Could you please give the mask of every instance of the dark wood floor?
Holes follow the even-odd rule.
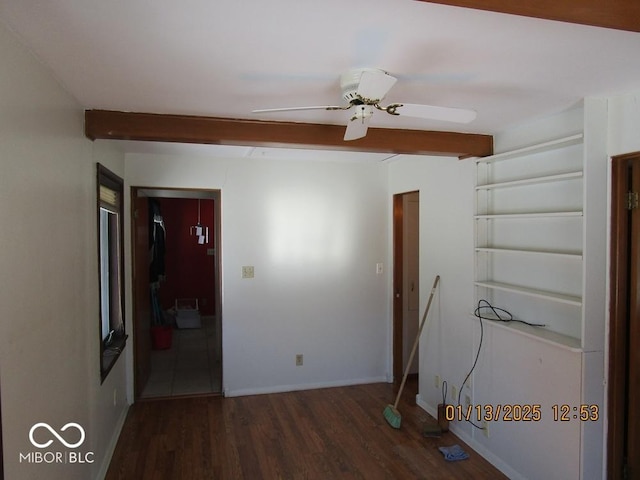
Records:
[[[505,479],[503,475],[451,433],[447,433],[439,438],[425,438],[422,434],[424,424],[436,424],[434,420],[415,404],[416,383],[407,384],[399,409],[402,415],[402,427],[398,430],[391,428],[382,415],[383,408],[394,400],[393,385],[377,384],[233,398],[201,397],[140,402],[131,407],[105,480],[128,479],[136,480],[147,479],[188,480],[211,479],[336,479]],[[470,454],[470,459],[452,463],[445,461],[438,448],[458,443]]]

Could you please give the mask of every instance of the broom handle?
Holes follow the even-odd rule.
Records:
[[[435,278],[434,282],[422,320],[411,351],[410,355],[397,396],[393,408],[397,409],[403,389],[405,385],[408,375],[419,341],[422,331],[426,321],[427,317],[435,292],[437,286],[440,279],[439,274]]]

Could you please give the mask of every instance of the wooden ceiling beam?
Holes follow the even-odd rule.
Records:
[[[511,14],[543,19],[636,32],[640,32],[640,1],[636,0],[522,0],[518,1],[510,0],[417,0],[419,1]]]
[[[180,115],[138,113],[98,110],[86,110],[85,115],[85,135],[91,139],[110,139],[249,146],[261,146],[339,150],[407,154],[424,154],[466,157],[477,156],[481,157],[493,154],[493,137],[489,135],[433,131],[369,128],[367,137],[346,143],[343,139],[345,127],[337,125],[263,121]]]

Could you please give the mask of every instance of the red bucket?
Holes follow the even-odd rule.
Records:
[[[152,350],[159,350],[170,349],[172,344],[172,332],[173,328],[170,326],[155,326],[151,328]]]

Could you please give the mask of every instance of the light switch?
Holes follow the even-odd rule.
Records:
[[[254,278],[254,266],[243,266],[242,269],[242,277],[243,279],[247,279]]]
[[[377,263],[376,266],[376,274],[380,275],[381,274],[383,273],[383,263]]]

